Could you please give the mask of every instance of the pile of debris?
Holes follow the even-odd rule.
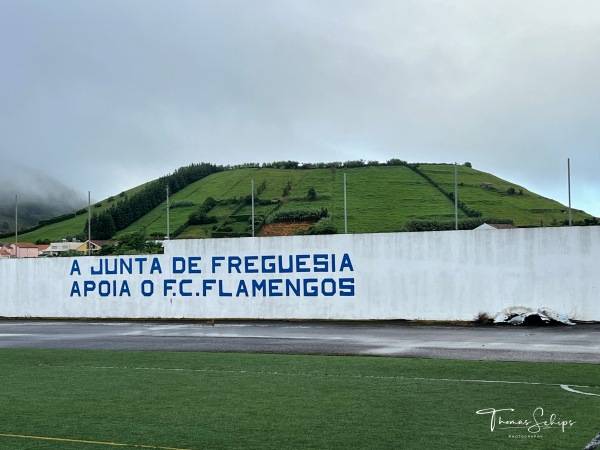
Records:
[[[508,323],[513,325],[530,324],[545,324],[555,322],[559,322],[568,325],[575,325],[575,323],[571,322],[566,314],[560,314],[547,307],[543,307],[536,310],[532,308],[519,306],[515,306],[506,308],[499,312],[494,319],[494,323]]]

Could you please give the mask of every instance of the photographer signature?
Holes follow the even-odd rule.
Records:
[[[491,408],[487,408],[476,411],[476,414],[490,416],[490,429],[492,432],[496,429],[525,429],[530,433],[538,433],[542,430],[546,430],[556,428],[561,429],[564,434],[566,428],[570,428],[577,422],[570,420],[563,420],[559,418],[554,413],[544,418],[544,409],[541,407],[537,407],[529,418],[512,418],[510,414],[515,411],[513,408],[499,409]]]

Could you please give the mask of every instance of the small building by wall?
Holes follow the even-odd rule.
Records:
[[[519,228],[511,224],[507,224],[485,223],[475,228],[474,230],[497,230],[508,229],[512,229]]]
[[[61,254],[70,250],[77,250],[83,243],[79,241],[62,241],[60,242],[52,242],[46,250],[51,256],[57,256]]]
[[[38,258],[40,254],[38,246],[36,244],[23,242],[24,243],[10,244],[10,251],[11,257],[20,258]]]
[[[114,243],[114,241],[108,240],[87,240],[79,246],[74,250],[84,253],[89,253],[93,254],[97,253],[101,250],[104,245],[110,245]]]

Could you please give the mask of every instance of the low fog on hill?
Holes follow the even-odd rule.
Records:
[[[84,195],[68,187],[64,183],[48,174],[20,165],[7,163],[3,165],[5,175],[0,193],[0,232],[14,231],[15,217],[15,200],[17,195],[18,215],[18,224],[19,228],[36,225],[38,220],[77,210],[87,205],[87,201]]]

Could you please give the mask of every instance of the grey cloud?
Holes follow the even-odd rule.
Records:
[[[294,2],[266,1],[63,1],[7,1],[0,4],[0,50],[10,69],[0,72],[0,99],[7,107],[0,110],[3,153],[19,153],[23,163],[46,170],[80,191],[93,190],[99,197],[111,195],[192,162],[204,161],[223,164],[286,159],[317,161],[400,158],[411,161],[450,162],[470,161],[478,168],[491,172],[566,203],[566,188],[556,181],[564,176],[567,156],[574,162],[574,205],[600,216],[597,181],[599,132],[595,125],[599,114],[599,86],[600,6],[591,1],[513,1],[495,2],[395,1]]]

